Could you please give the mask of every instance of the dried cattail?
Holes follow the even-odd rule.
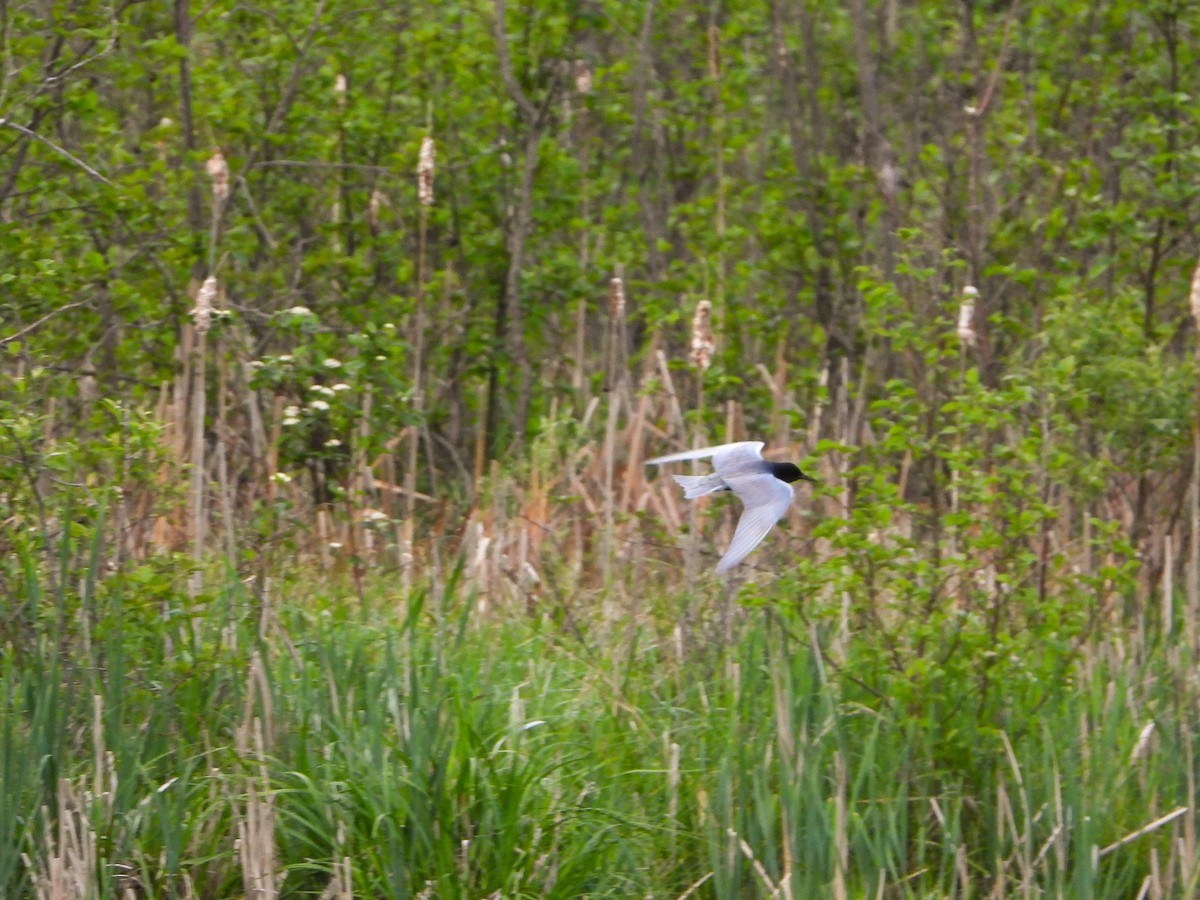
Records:
[[[214,311],[214,303],[217,293],[217,279],[210,275],[203,282],[197,294],[196,304],[191,313],[194,319],[196,331],[198,335],[206,334],[209,329]]]
[[[420,150],[417,169],[418,183],[418,194],[420,205],[429,206],[433,205],[433,181],[435,162],[435,144],[432,137],[427,136],[423,139]]]
[[[622,320],[625,314],[626,302],[623,278],[619,273],[610,280],[609,291],[609,309],[611,318],[615,320]]]
[[[974,326],[975,302],[979,292],[973,285],[968,285],[963,288],[959,311],[957,327],[957,334],[961,343],[965,346],[975,346],[977,338]]]
[[[715,346],[715,341],[711,326],[711,303],[707,300],[701,300],[697,305],[692,324],[689,361],[702,372],[710,366]]]
[[[576,59],[574,65],[574,75],[576,92],[583,95],[587,95],[591,93],[592,89],[592,72],[587,62],[582,59]]]
[[[227,199],[229,192],[229,182],[230,170],[220,148],[214,148],[213,156],[206,161],[205,168],[212,182],[212,191],[214,199],[219,202],[223,202]]]
[[[878,180],[882,193],[889,202],[894,202],[897,198],[901,182],[900,171],[892,160],[884,160],[879,169]]]
[[[372,191],[370,196],[367,208],[367,219],[370,226],[377,227],[379,222],[379,216],[381,209],[386,203],[386,198],[380,190],[377,188]]]
[[[168,157],[169,145],[165,137],[158,138],[155,142],[155,148],[160,161],[165,163]],[[172,119],[168,117],[161,118],[158,128],[160,132],[168,132],[174,124]]]
[[[1190,307],[1197,329],[1200,330],[1200,263],[1199,261],[1192,275],[1190,294]]]

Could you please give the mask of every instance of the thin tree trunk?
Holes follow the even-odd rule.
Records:
[[[185,151],[189,157],[196,151],[196,142],[192,108],[190,58],[190,46],[192,30],[189,0],[174,0],[174,24],[176,41],[183,49],[179,62],[180,94],[180,122]],[[200,188],[193,176],[187,189],[187,218],[189,227],[198,240],[204,226]]]
[[[494,335],[498,344],[493,347],[493,363],[489,377],[489,400],[487,437],[489,456],[493,455],[499,376],[495,355],[499,352],[499,341],[505,340],[510,357],[518,372],[518,392],[514,426],[516,452],[523,452],[532,390],[532,376],[524,336],[524,314],[520,293],[520,283],[526,243],[531,228],[533,192],[542,122],[554,91],[548,89],[542,108],[535,107],[518,83],[512,68],[506,31],[506,0],[495,0],[495,36],[500,73],[525,129],[522,171],[515,212],[508,225],[507,243],[509,260],[502,297],[496,314]]]
[[[786,47],[784,9],[778,0],[772,0],[771,7],[775,46],[774,58],[777,62],[785,117],[789,135],[795,169],[802,188],[804,217],[816,254],[816,271],[812,273],[815,316],[827,337],[827,355],[835,343],[844,344],[835,325],[835,299],[829,261],[832,257],[825,235],[825,227],[817,190],[820,175],[818,159],[824,140],[824,127],[817,96],[820,84],[820,74],[812,15],[805,3],[799,4],[803,17],[801,28],[803,34],[806,75],[808,82],[807,96],[802,100],[797,75]],[[806,105],[808,114],[808,132],[803,129]]]
[[[875,60],[870,44],[869,18],[865,0],[851,0],[850,7],[854,33],[854,39],[863,121],[863,151],[866,164],[884,197],[880,251],[880,260],[885,278],[891,281],[895,272],[894,255],[894,240],[897,223],[894,188],[895,172],[890,149],[884,131],[877,89],[877,76]]]

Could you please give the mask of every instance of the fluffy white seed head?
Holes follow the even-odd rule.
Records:
[[[592,90],[592,72],[587,62],[582,59],[576,59],[574,65],[574,71],[575,85],[577,93],[584,95],[590,94]]]
[[[431,136],[426,136],[423,140],[420,148],[417,169],[419,202],[424,206],[431,206],[434,200],[433,189],[433,181],[435,165],[435,142]]]
[[[617,321],[621,319],[625,316],[626,302],[624,285],[622,276],[619,274],[610,279],[609,290],[609,306],[610,316]]]
[[[693,319],[690,344],[689,361],[702,372],[710,366],[715,346],[715,340],[711,325],[711,303],[707,300],[701,300],[697,305]]]
[[[978,290],[973,285],[968,285],[963,288],[960,303],[957,326],[957,332],[960,342],[965,346],[976,346],[977,337],[974,326],[975,305],[978,294]]]
[[[217,202],[222,203],[226,200],[229,194],[229,182],[230,172],[228,164],[219,147],[214,149],[213,155],[205,162],[205,169],[211,180],[213,197]]]
[[[214,304],[217,294],[217,279],[210,274],[203,282],[197,294],[196,304],[191,312],[197,333],[203,335],[209,330],[214,313]]]

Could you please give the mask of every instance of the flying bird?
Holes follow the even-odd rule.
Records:
[[[719,491],[732,490],[742,501],[744,509],[729,547],[715,569],[718,574],[726,572],[741,562],[763,539],[775,524],[785,515],[794,495],[791,483],[800,480],[816,482],[795,464],[774,462],[763,459],[761,453],[764,443],[759,441],[743,441],[657,457],[646,461],[646,465],[658,465],[672,462],[711,458],[715,471],[707,475],[675,475],[671,476],[683,487],[685,499],[694,499]]]

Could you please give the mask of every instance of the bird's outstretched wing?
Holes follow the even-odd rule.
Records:
[[[721,459],[760,458],[764,442],[758,441],[743,441],[704,448],[700,448],[646,460],[646,465],[656,465],[671,462],[710,458],[714,458],[714,465],[718,467]]]
[[[729,477],[728,484],[742,500],[745,508],[736,529],[730,546],[716,567],[717,574],[724,573],[738,564],[759,544],[779,519],[785,515],[794,494],[791,485],[776,478],[770,474],[765,473]]]

